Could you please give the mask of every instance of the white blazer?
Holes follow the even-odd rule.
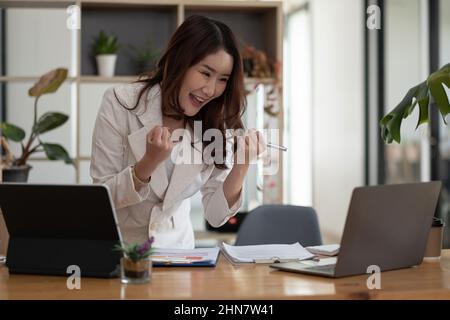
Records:
[[[145,185],[137,192],[134,185],[131,168],[144,155],[146,148],[146,135],[156,125],[162,126],[161,94],[159,85],[153,87],[143,95],[137,108],[130,111],[121,106],[115,97],[113,89],[121,103],[129,108],[133,107],[137,100],[137,95],[143,84],[127,84],[108,88],[104,94],[95,124],[93,135],[90,173],[94,183],[101,183],[109,188],[116,211],[120,229],[124,242],[143,242],[152,234],[155,238],[154,246],[160,248],[194,248],[194,235],[190,217],[190,197],[201,190],[205,217],[212,226],[219,227],[236,213],[242,203],[242,192],[237,202],[230,209],[223,191],[223,183],[230,170],[219,170],[214,165],[200,164],[176,164],[169,182],[164,162],[153,173],[150,183]],[[201,151],[191,147],[193,153]]]

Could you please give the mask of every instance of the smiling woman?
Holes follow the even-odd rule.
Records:
[[[189,68],[184,77],[183,83],[181,87],[179,101],[185,115],[192,117],[199,111],[199,109],[214,99],[221,96],[225,89],[233,67],[233,57],[221,48],[220,50],[207,56],[201,61],[195,65]]]
[[[192,117],[204,106],[209,102],[222,95],[226,87],[228,79],[232,71],[233,63],[233,57],[221,48],[220,50],[207,56],[198,63],[188,69],[185,76],[180,90],[179,99],[180,106],[183,110],[185,115]]]
[[[212,226],[219,227],[237,212],[242,202],[242,186],[250,164],[265,150],[266,145],[261,133],[253,129],[238,137],[234,154],[244,155],[242,163],[231,163],[225,132],[229,129],[243,129],[242,117],[245,107],[245,97],[242,62],[234,36],[229,27],[222,23],[202,16],[195,15],[188,17],[172,36],[163,55],[156,68],[134,83],[111,88],[106,91],[97,118],[93,136],[91,164],[91,173],[94,183],[103,183],[110,189],[117,211],[119,225],[125,241],[145,241],[150,236],[154,236],[156,248],[194,248],[193,230],[190,219],[190,198],[201,190],[205,217]],[[217,143],[214,139],[203,139],[205,132],[211,128],[222,134],[222,150],[214,150],[214,162],[209,162],[204,158],[201,150],[212,144],[216,147]],[[177,159],[184,148],[188,148],[195,157],[199,155],[201,162],[180,163]],[[176,144],[171,136],[176,129],[187,129],[192,133],[183,135],[182,144]],[[194,122],[200,122],[200,135],[195,135]]]
[[[139,103],[142,96],[148,89],[157,85],[161,85],[162,111],[163,116],[170,119],[183,120],[193,129],[193,121],[202,121],[203,131],[213,128],[220,129],[224,135],[225,129],[240,129],[244,127],[241,118],[245,109],[245,95],[242,60],[236,44],[236,40],[230,28],[221,22],[198,15],[193,15],[187,19],[175,32],[169,42],[166,50],[157,65],[156,69],[149,72],[138,83],[145,84],[140,90],[136,103],[130,110],[135,109]],[[203,141],[205,147],[211,142]],[[223,165],[217,164],[218,168],[224,169]]]

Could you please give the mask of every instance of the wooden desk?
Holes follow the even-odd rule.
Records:
[[[450,250],[445,250],[441,262],[425,262],[418,267],[381,273],[381,290],[370,290],[365,286],[369,274],[339,279],[330,279],[273,270],[266,265],[254,265],[232,266],[222,255],[216,268],[154,268],[152,280],[149,284],[139,285],[122,285],[119,279],[103,279],[81,278],[81,290],[67,290],[65,277],[22,275],[10,275],[4,265],[0,266],[0,299],[178,299],[182,300],[189,299],[450,299]]]

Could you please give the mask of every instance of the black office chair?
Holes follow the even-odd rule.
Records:
[[[322,241],[317,216],[314,209],[310,207],[295,206],[289,205],[263,205],[256,208],[249,213],[239,228],[235,245],[281,244],[290,244],[298,242],[304,247],[308,246],[321,245]]]

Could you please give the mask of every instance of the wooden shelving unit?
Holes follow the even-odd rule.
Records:
[[[282,62],[282,1],[234,0],[225,1],[201,0],[83,0],[70,1],[50,0],[43,1],[31,0],[15,0],[13,1],[0,1],[0,8],[66,8],[71,5],[78,5],[81,9],[81,29],[76,31],[76,38],[71,49],[75,56],[71,66],[67,66],[71,72],[68,80],[75,88],[72,93],[76,106],[76,123],[75,134],[76,146],[75,161],[77,165],[76,182],[80,182],[80,162],[90,160],[85,154],[81,154],[80,145],[80,87],[89,84],[110,84],[131,82],[138,78],[126,69],[119,70],[117,76],[109,78],[96,76],[87,52],[87,46],[90,35],[98,33],[95,23],[105,23],[101,26],[117,25],[115,17],[119,14],[131,24],[129,29],[133,29],[132,23],[145,23],[149,26],[150,34],[160,36],[158,40],[160,45],[165,45],[173,31],[191,14],[203,14],[222,21],[229,25],[239,39],[267,53],[270,58]],[[29,75],[23,76],[8,74],[0,76],[0,83],[34,82],[38,79],[39,75]],[[283,200],[283,171],[280,165],[280,171],[277,176],[278,184],[278,202]],[[250,85],[261,83],[268,85],[275,85],[275,79],[261,79],[247,78],[246,83]],[[283,132],[283,112],[281,108],[276,120],[278,128]],[[122,38],[136,41],[142,41],[137,34]],[[281,87],[278,83],[280,102],[282,107],[282,95]],[[147,13],[150,19],[144,19]],[[108,23],[109,15],[112,19]],[[127,30],[117,30],[123,32]]]

